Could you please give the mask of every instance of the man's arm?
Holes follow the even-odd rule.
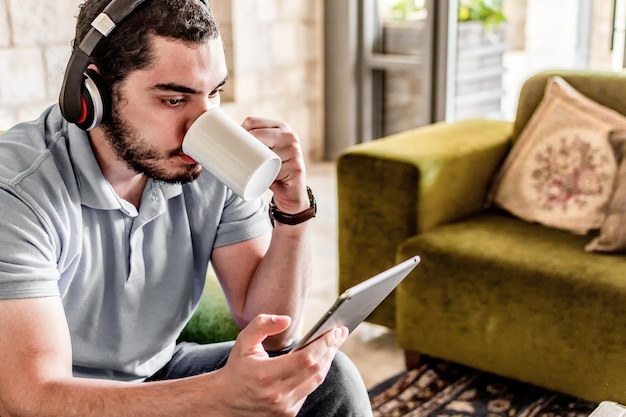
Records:
[[[302,318],[304,305],[307,296],[311,274],[310,250],[307,229],[311,225],[305,223],[295,226],[276,224],[269,243],[270,236],[254,239],[237,244],[215,249],[212,258],[213,267],[221,281],[237,322],[241,327],[245,327],[257,314],[271,314],[286,315],[292,318],[291,327],[285,332],[267,339],[264,344],[267,350],[279,350],[289,345],[294,339]]]
[[[288,330],[265,341],[264,346],[269,350],[278,350],[284,348],[293,341],[302,319],[304,304],[306,300],[311,277],[310,221],[291,226],[276,222],[271,236],[256,239],[225,247],[215,249],[212,256],[212,264],[221,282],[237,321],[243,327],[258,314],[272,314],[287,315],[292,318],[292,323]],[[287,124],[261,118],[247,118],[242,125],[278,155],[283,163],[276,179],[270,188],[277,208],[284,213],[296,214],[310,207],[309,197],[306,188],[306,170],[298,138]]]
[[[0,301],[0,349],[3,359],[0,363],[0,416],[126,416],[155,415],[154,410],[176,410],[176,403],[186,395],[181,383],[158,386],[73,378],[72,371],[71,342],[62,305],[58,297],[44,297],[40,298],[6,300]],[[158,404],[161,394],[170,398],[170,404]],[[156,407],[153,411],[150,401],[137,400],[141,398],[151,399]]]
[[[310,349],[270,359],[260,345],[266,336],[284,331],[289,325],[289,318],[282,316],[258,316],[240,334],[226,366],[218,371],[193,377],[161,382],[135,383],[76,378],[72,376],[70,339],[62,305],[58,297],[0,300],[0,350],[3,359],[0,363],[0,414],[4,417],[38,417],[75,416],[79,417],[200,416],[293,416],[306,398],[323,380],[337,348],[347,335],[347,330],[330,332]]]

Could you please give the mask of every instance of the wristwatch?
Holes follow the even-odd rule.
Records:
[[[315,197],[311,189],[307,185],[307,192],[310,204],[310,207],[296,214],[289,214],[281,212],[274,203],[274,199],[272,198],[269,204],[269,216],[273,227],[276,221],[277,222],[289,225],[297,225],[315,217],[317,212],[317,205]]]

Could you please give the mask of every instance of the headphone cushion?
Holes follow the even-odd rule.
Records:
[[[91,69],[86,69],[84,76],[83,83],[81,87],[81,99],[82,111],[80,119],[75,124],[82,129],[87,130],[93,129],[97,126],[110,115],[111,107],[111,98],[109,90],[106,84],[100,75],[95,71]]]

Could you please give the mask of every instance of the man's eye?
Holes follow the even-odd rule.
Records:
[[[223,93],[223,88],[220,87],[212,91],[208,96],[212,98],[218,96],[222,91]]]
[[[178,98],[180,99],[170,99],[164,100],[165,103],[171,106],[177,106],[184,102],[184,99]]]

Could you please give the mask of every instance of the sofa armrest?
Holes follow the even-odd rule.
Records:
[[[440,123],[411,130],[350,148],[340,156],[337,163],[338,212],[339,288],[343,290],[393,265],[398,244],[409,237],[437,226],[472,214],[482,210],[491,178],[509,149],[512,123],[485,119],[472,119],[451,123]],[[370,321],[390,327],[395,326],[394,309],[382,307],[371,316]],[[394,300],[384,302],[389,306]]]

